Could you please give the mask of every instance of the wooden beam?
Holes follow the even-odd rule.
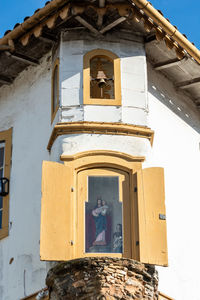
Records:
[[[13,79],[5,76],[4,75],[0,75],[0,83],[10,85],[13,81]]]
[[[120,18],[109,24],[102,29],[100,31],[101,34],[104,34],[105,32],[110,30],[114,27],[115,27],[126,20],[126,17],[120,17]]]
[[[38,38],[41,40],[48,43],[55,43],[59,40],[57,38],[52,35],[44,33],[42,33],[42,35]]]
[[[86,21],[81,17],[80,16],[76,16],[75,19],[80,23],[87,28],[92,32],[95,34],[99,34],[99,31]]]
[[[198,85],[200,84],[200,77],[198,78],[197,78],[190,80],[178,83],[175,84],[175,86],[176,88],[185,89],[189,88],[193,86]]]
[[[26,64],[33,65],[34,65],[34,66],[39,64],[39,62],[37,60],[26,56],[18,53],[12,54],[10,52],[6,51],[5,54],[9,57],[22,62]]]
[[[0,51],[12,50],[12,47],[8,45],[0,45]]]
[[[152,67],[156,70],[161,70],[172,67],[176,66],[181,64],[187,60],[187,57],[185,57],[185,58],[181,60],[177,59],[178,58],[173,59],[163,62],[159,63],[153,66],[155,67]]]
[[[151,34],[147,36],[144,38],[144,43],[146,44],[151,43],[157,41],[156,36],[155,34]]]

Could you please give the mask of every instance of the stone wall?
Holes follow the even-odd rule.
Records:
[[[109,300],[118,299],[135,299],[158,300],[158,277],[154,267],[145,265],[136,261],[129,259],[110,258],[104,257],[102,258],[85,258],[56,264],[52,269],[50,269],[47,275],[46,281],[50,294],[50,300],[60,300],[77,299],[81,300],[86,299],[86,300],[93,299]]]

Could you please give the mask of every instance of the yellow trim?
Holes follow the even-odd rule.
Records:
[[[90,169],[87,169],[77,173],[77,206],[76,208],[77,230],[75,238],[76,249],[75,256],[78,257],[100,257],[104,256],[115,257],[122,257],[131,258],[132,251],[131,246],[131,242],[132,238],[131,233],[131,218],[130,209],[131,205],[130,192],[130,174],[124,171],[119,169],[105,168],[94,168]],[[84,222],[84,205],[85,201],[88,201],[88,191],[87,180],[89,175],[94,176],[118,176],[119,180],[119,199],[122,201],[123,198],[123,214],[122,218],[123,226],[123,232],[124,246],[123,253],[86,253],[84,245],[85,245]]]
[[[59,58],[57,58],[54,63],[53,69],[52,69],[51,86],[51,125],[53,121],[58,110],[59,106]],[[57,101],[56,106],[54,111],[54,82],[55,70],[57,67]]]
[[[107,50],[101,49],[95,49],[85,54],[83,60],[83,64],[84,68],[83,73],[83,104],[98,105],[109,105],[113,106],[113,105],[117,106],[121,105],[121,78],[120,63],[120,59],[118,56],[111,52]],[[114,92],[115,98],[113,99],[98,99],[90,98],[90,59],[96,56],[105,56],[109,58],[114,64]]]
[[[49,140],[47,148],[50,151],[54,142],[58,136],[63,135],[69,134],[86,133],[95,134],[118,135],[133,136],[142,138],[146,138],[150,141],[151,145],[153,145],[154,133],[154,131],[147,127],[133,125],[129,124],[115,123],[93,122],[90,122],[82,121],[81,122],[57,123],[54,127]]]
[[[105,155],[111,157],[119,158],[127,161],[128,162],[132,162],[139,161],[143,162],[145,159],[145,157],[141,157],[132,156],[128,154],[116,151],[104,150],[93,150],[95,151],[90,151],[80,152],[73,155],[61,155],[60,158],[61,161],[74,161],[81,158],[88,157],[92,158],[93,157]]]
[[[0,141],[6,142],[5,143],[5,153],[4,172],[4,177],[10,179],[10,172],[11,162],[12,142],[12,128],[8,129],[8,130],[0,132]],[[3,208],[2,223],[2,227],[0,230],[0,239],[7,237],[9,234],[9,195],[5,197],[3,197]]]

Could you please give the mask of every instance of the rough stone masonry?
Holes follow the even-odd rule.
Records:
[[[101,299],[101,300],[126,299],[133,299],[158,300],[158,276],[157,272],[153,266],[145,265],[132,259],[114,258],[102,257],[100,258],[86,258],[74,260],[66,262],[57,263],[52,269],[50,269],[47,275],[46,282],[49,290],[50,300],[60,300],[77,299],[81,300],[86,299],[96,300]]]

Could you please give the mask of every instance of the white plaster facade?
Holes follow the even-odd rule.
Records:
[[[0,88],[0,131],[13,127],[13,141],[10,199],[10,233],[8,237],[0,241],[0,300],[18,300],[44,287],[45,279],[49,264],[44,262],[40,262],[39,251],[41,181],[41,168],[43,160],[59,161],[60,154],[72,154],[88,150],[104,149],[124,152],[136,156],[147,156],[143,167],[154,166],[160,166],[165,168],[166,183],[166,196],[168,235],[169,268],[159,268],[160,280],[160,290],[177,300],[197,300],[196,295],[198,291],[198,257],[200,250],[200,244],[198,240],[198,230],[200,223],[198,216],[199,212],[198,187],[200,164],[199,146],[200,136],[196,129],[200,130],[199,115],[194,109],[190,100],[182,95],[178,95],[173,89],[171,83],[149,69],[149,88],[147,80],[147,67],[144,47],[141,43],[122,41],[117,43],[80,41],[65,41],[63,37],[58,54],[60,61],[60,108],[51,126],[51,71],[52,67],[50,54],[43,58],[40,67],[30,67],[17,78],[12,86]],[[97,48],[110,50],[119,56],[121,61],[122,107],[83,106],[83,57],[86,52]],[[46,149],[54,123],[71,121],[85,121],[118,122],[147,126],[156,131],[153,149],[148,140],[134,137],[87,134],[68,135],[57,138],[50,153]],[[8,264],[13,256],[13,263]]]

